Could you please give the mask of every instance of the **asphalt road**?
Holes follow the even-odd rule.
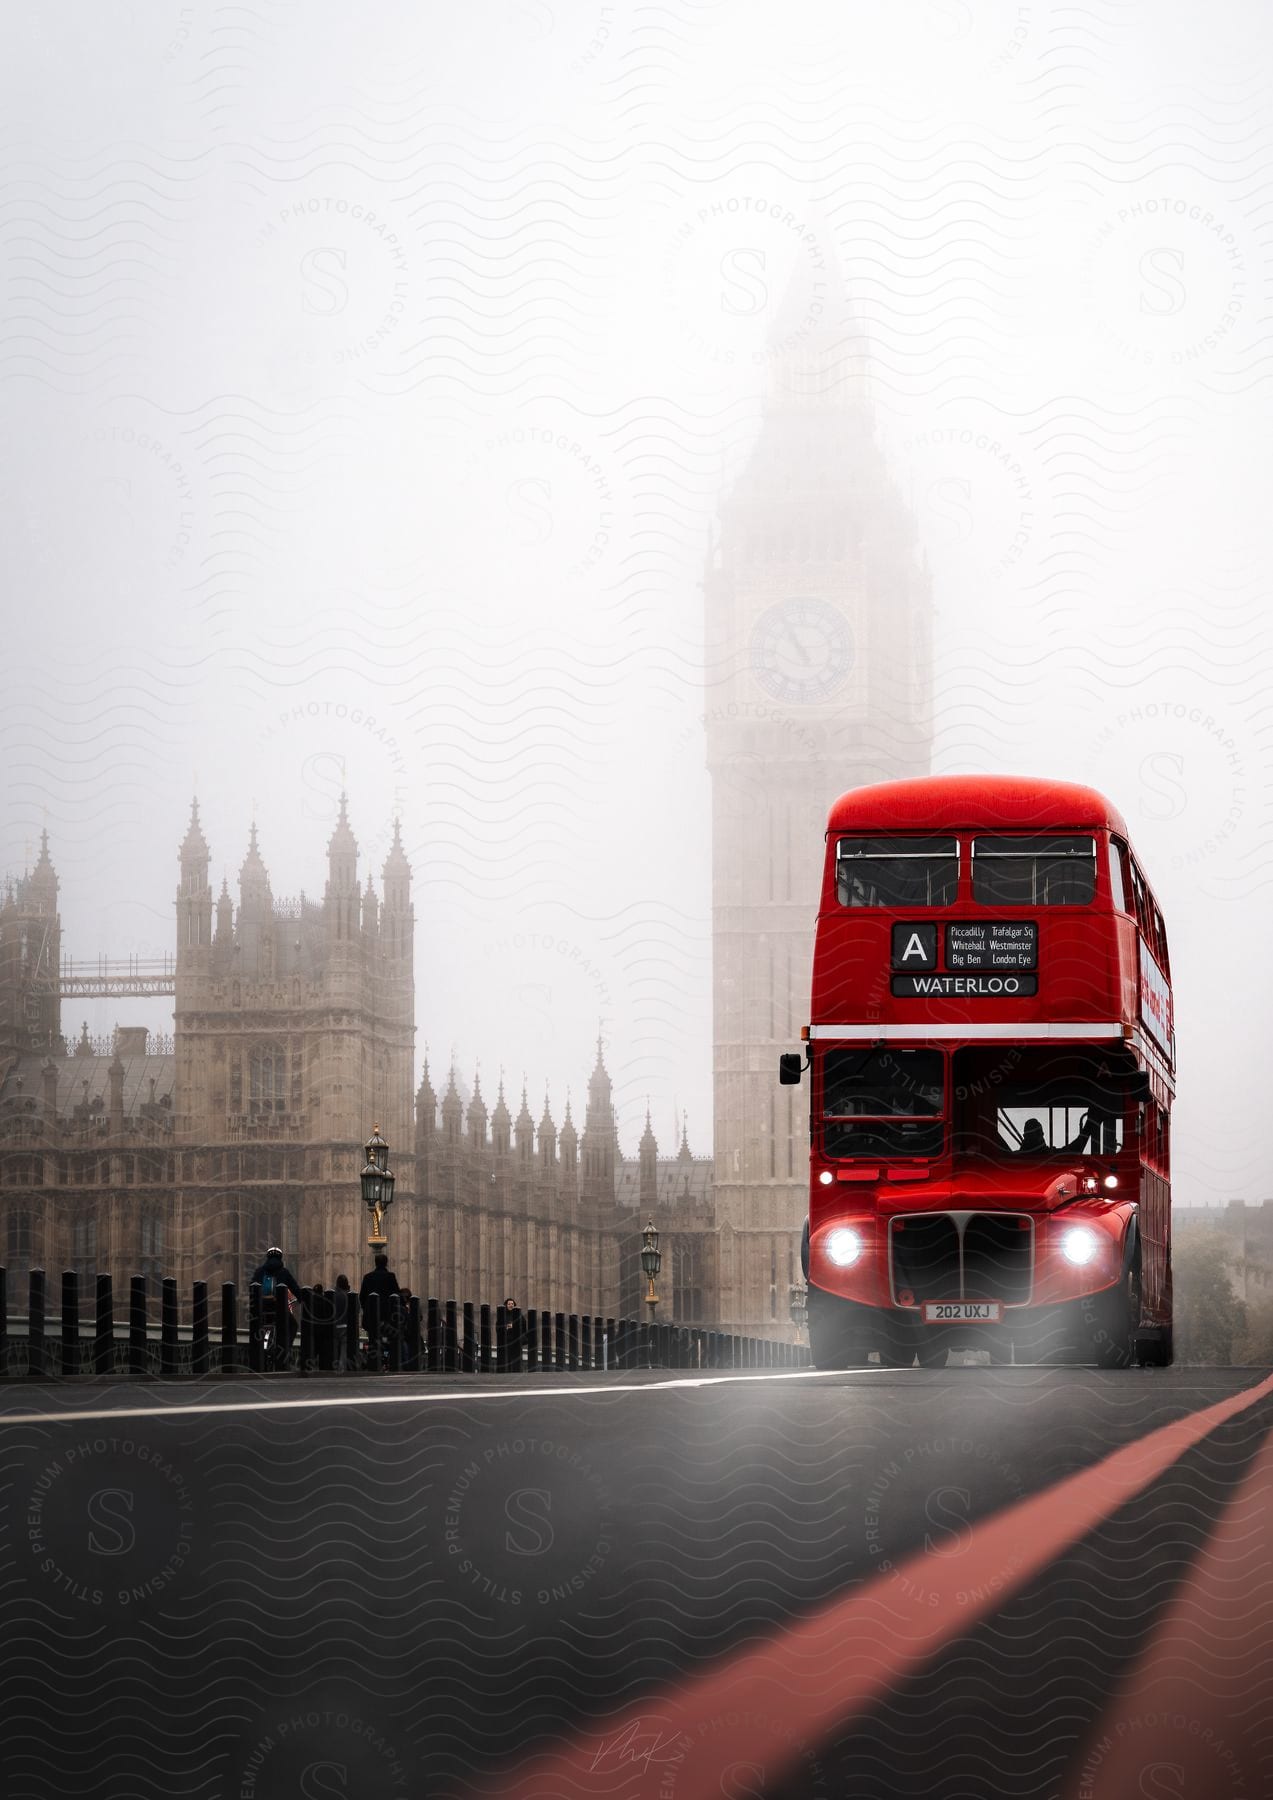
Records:
[[[7,1388],[1,1395],[0,1763],[7,1800],[204,1796],[211,1800],[502,1794],[692,1800],[721,1795],[947,1800],[1231,1800],[1273,1792],[1273,1477],[1267,1445],[1273,1409],[1259,1372],[959,1368],[818,1375],[544,1377],[528,1382],[423,1379]]]

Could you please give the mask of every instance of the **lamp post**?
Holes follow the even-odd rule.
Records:
[[[388,1165],[389,1146],[380,1135],[378,1125],[365,1146],[366,1160],[360,1176],[363,1203],[369,1210],[371,1221],[371,1234],[367,1241],[374,1253],[383,1250],[387,1241],[384,1235],[384,1215],[392,1204],[395,1177]]]
[[[807,1286],[796,1284],[791,1286],[789,1291],[790,1303],[790,1316],[793,1324],[798,1328],[804,1328],[807,1324],[808,1315],[807,1296]]]
[[[646,1303],[649,1310],[650,1344],[649,1351],[651,1369],[653,1365],[655,1312],[658,1302],[655,1280],[661,1268],[661,1254],[658,1248],[659,1236],[651,1217],[643,1233],[643,1247],[641,1253],[641,1267],[647,1279]]]

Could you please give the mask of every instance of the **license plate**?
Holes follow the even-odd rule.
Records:
[[[991,1302],[960,1301],[956,1302],[925,1302],[922,1308],[923,1321],[927,1323],[1001,1323],[1002,1311],[1001,1303]]]

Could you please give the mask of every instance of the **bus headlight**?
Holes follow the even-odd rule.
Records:
[[[851,1266],[860,1256],[862,1249],[862,1239],[859,1233],[851,1228],[843,1227],[831,1231],[826,1240],[826,1252],[832,1263],[839,1267]]]
[[[1104,1179],[1104,1185],[1107,1190],[1112,1190],[1117,1188],[1118,1184],[1118,1177],[1114,1174],[1108,1174]]]
[[[819,1176],[820,1183],[824,1185],[830,1185],[834,1180],[834,1173],[830,1170],[822,1170]]]
[[[1082,1266],[1089,1264],[1097,1254],[1098,1246],[1097,1234],[1086,1226],[1077,1226],[1066,1231],[1061,1238],[1061,1250],[1065,1257],[1075,1265]]]

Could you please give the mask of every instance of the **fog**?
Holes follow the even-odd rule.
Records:
[[[633,1151],[648,1097],[665,1148],[684,1108],[695,1152],[711,1150],[710,791],[703,750],[702,578],[714,513],[761,423],[767,330],[812,235],[825,247],[859,328],[882,449],[913,509],[934,582],[934,770],[1012,770],[1092,781],[1123,808],[1172,937],[1179,1045],[1178,1200],[1262,1197],[1263,1020],[1270,996],[1269,403],[1270,11],[1253,0],[1214,10],[1175,0],[1094,0],[1083,8],[974,0],[688,0],[656,8],[569,2],[185,5],[81,3],[4,7],[3,290],[5,645],[0,870],[20,874],[48,826],[68,953],[154,956],[172,948],[177,849],[197,790],[214,869],[234,887],[254,816],[275,895],[320,894],[339,790],[376,883],[398,814],[414,870],[419,1050],[464,1072],[580,1095],[601,1021],[626,1151]],[[64,1013],[64,1030],[108,1031],[120,1009],[103,1001]],[[129,1001],[123,1018],[169,1030],[168,1002]]]

